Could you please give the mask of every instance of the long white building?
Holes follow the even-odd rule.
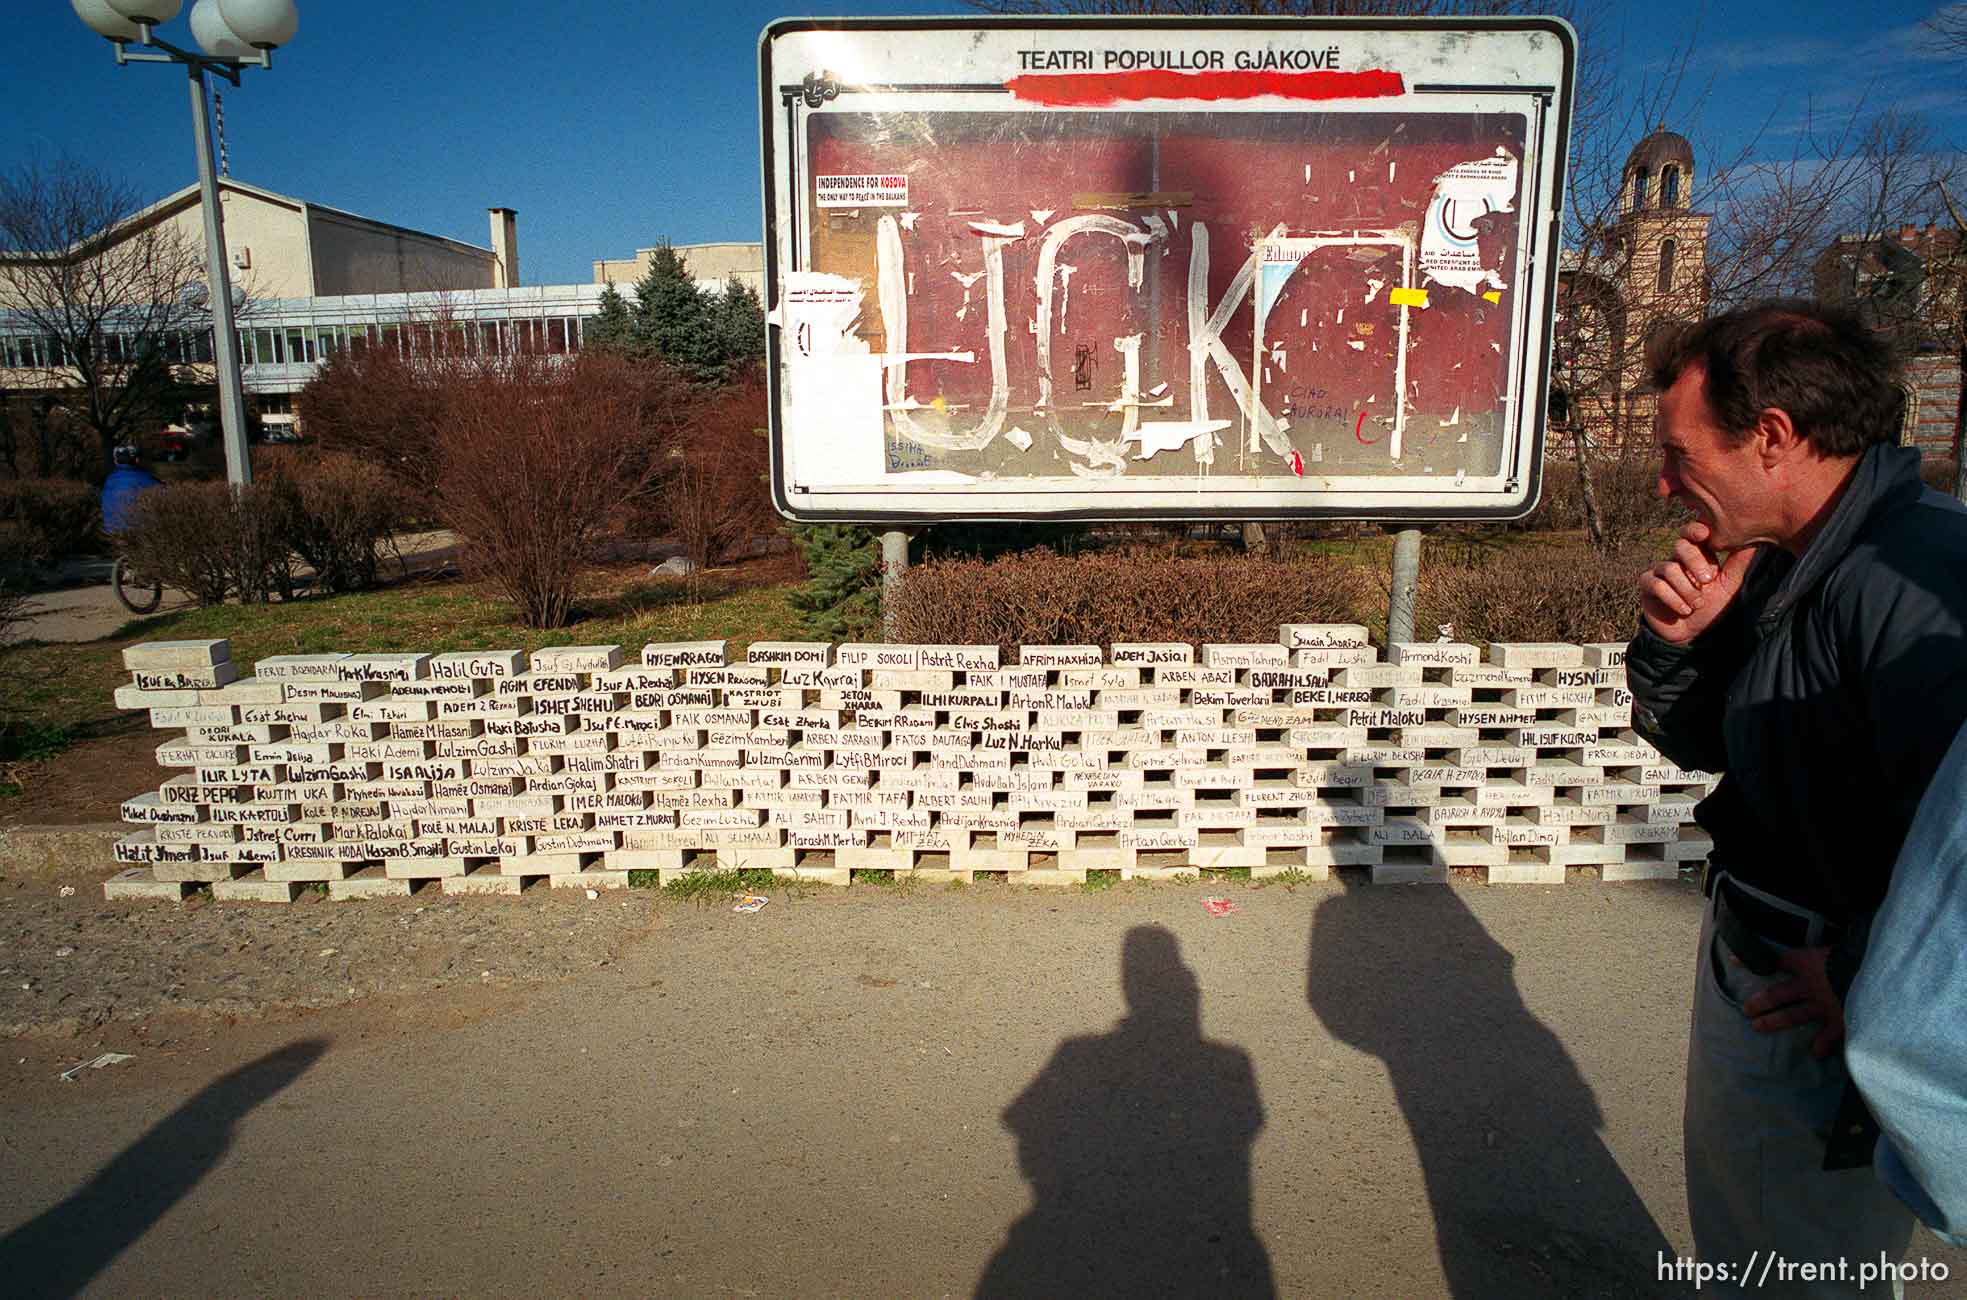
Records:
[[[598,314],[606,283],[521,286],[515,210],[488,208],[490,240],[484,247],[408,229],[223,178],[220,183],[232,277],[247,295],[236,325],[245,387],[267,426],[291,425],[298,419],[293,398],[334,353],[357,344],[398,348],[408,356],[490,351],[559,354],[579,349],[587,320]],[[11,296],[7,263],[0,261],[0,399],[65,387],[64,362],[58,343],[37,333]],[[113,238],[128,239],[157,226],[175,227],[176,237],[202,245],[202,204],[195,184],[161,200],[123,222]],[[166,357],[190,383],[211,382],[213,348],[210,324],[192,321],[165,341]],[[736,249],[760,246],[703,245],[709,264],[697,281],[704,289],[721,290]],[[111,328],[101,343],[113,360],[121,360],[127,345]],[[691,261],[692,247],[677,249]]]

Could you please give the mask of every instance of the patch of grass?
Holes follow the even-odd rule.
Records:
[[[659,871],[646,869],[634,869],[629,872],[628,885],[629,889],[655,889],[660,888]]]
[[[26,782],[15,778],[24,774],[29,765],[52,757],[68,747],[72,739],[71,730],[41,718],[29,718],[24,721],[13,721],[0,712],[0,801],[23,796],[28,788]]]
[[[1256,879],[1251,882],[1252,888],[1262,888],[1274,885],[1281,886],[1288,890],[1303,885],[1315,883],[1315,878],[1299,867],[1294,866],[1287,868],[1277,875]]]
[[[781,883],[769,869],[728,870],[709,868],[693,868],[660,887],[665,896],[704,903],[717,898],[748,892],[757,892]],[[635,887],[634,872],[629,882]]]
[[[704,902],[714,897],[738,893],[742,888],[737,871],[695,868],[661,885],[661,890],[667,897]]]
[[[1249,882],[1251,878],[1250,867],[1231,867],[1229,868],[1205,868],[1200,870],[1199,877],[1205,881],[1233,881]]]
[[[1118,869],[1088,869],[1082,889],[1089,893],[1107,892],[1117,887],[1122,876]]]
[[[73,738],[68,728],[41,718],[30,718],[19,724],[10,726],[0,733],[0,761],[33,762],[52,756],[68,746]]]
[[[914,884],[913,875],[889,870],[863,869],[855,869],[850,872],[850,883],[863,883],[887,890],[898,892],[906,891]]]

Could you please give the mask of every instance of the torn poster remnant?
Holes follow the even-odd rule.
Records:
[[[1229,427],[1231,422],[1225,419],[1180,421],[1144,421],[1124,436],[1124,441],[1138,441],[1141,448],[1134,459],[1140,460],[1148,459],[1162,451],[1177,449],[1195,440]]]
[[[1494,156],[1459,163],[1437,177],[1423,229],[1419,267],[1432,281],[1472,293],[1507,287],[1500,274],[1500,267],[1484,265],[1477,220],[1490,213],[1514,213],[1519,171],[1519,160],[1500,145]]]
[[[815,271],[789,271],[779,311],[782,336],[790,341],[784,361],[791,377],[789,408],[827,429],[826,440],[802,445],[793,457],[792,480],[803,486],[876,483],[884,473],[881,395],[882,362],[859,332],[864,306],[864,289],[858,278]]]

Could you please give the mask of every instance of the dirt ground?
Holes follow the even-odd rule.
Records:
[[[532,888],[518,899],[455,898],[429,886],[408,898],[330,902],[323,893],[307,892],[292,905],[216,904],[205,894],[180,903],[104,900],[100,884],[114,868],[79,865],[56,873],[0,877],[0,1038],[24,1035],[77,1039],[110,1030],[146,1034],[146,1021],[182,1015],[219,1022],[288,1011],[319,1009],[367,999],[414,996],[462,986],[508,988],[604,967],[622,947],[661,925],[661,905],[654,891],[611,891],[589,901],[583,891]]]
[[[675,1295],[1270,1294],[1370,1296],[1650,1297],[1686,1293],[1658,1277],[1659,1260],[1688,1252],[1677,1130],[1688,982],[1701,899],[1691,884],[1444,887],[1132,885],[1092,894],[992,886],[780,891],[759,915],[643,893],[253,906],[105,905],[50,879],[0,890],[0,1110],[0,1275],[21,1295]],[[1967,1277],[1967,1258],[1922,1235],[1910,1253]],[[132,1059],[59,1081],[60,1074],[109,1051]],[[1956,1285],[1908,1287],[1917,1300],[1961,1294]],[[1221,918],[1200,906],[1213,893],[1239,906]]]

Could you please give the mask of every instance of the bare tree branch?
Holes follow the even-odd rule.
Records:
[[[203,284],[205,272],[202,248],[163,217],[148,218],[131,188],[84,164],[64,161],[49,165],[30,163],[0,178],[0,321],[13,320],[1,333],[37,336],[50,354],[40,361],[76,418],[95,434],[105,470],[113,448],[145,427],[163,422],[177,380],[170,365],[182,332],[209,328],[209,317],[186,287]]]

